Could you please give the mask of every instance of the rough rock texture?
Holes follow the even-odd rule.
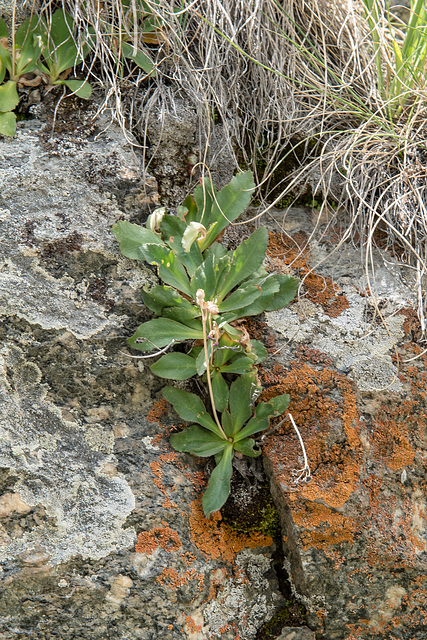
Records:
[[[30,4],[22,0],[0,0],[0,15],[10,26],[12,21],[12,15],[15,6],[15,14],[16,24],[28,17],[31,10],[36,11],[40,3],[36,0]]]
[[[376,274],[369,285],[357,251],[350,247],[336,254],[332,253],[340,234],[336,227],[321,243],[306,243],[313,224],[310,212],[302,210],[289,215],[281,225],[290,235],[271,233],[270,260],[274,268],[297,269],[303,280],[300,298],[283,311],[268,314],[268,326],[276,331],[280,362],[264,368],[265,397],[287,391],[291,396],[290,410],[301,431],[313,475],[308,484],[294,482],[303,464],[301,447],[289,420],[265,441],[265,460],[276,502],[281,513],[285,553],[294,588],[309,609],[308,625],[326,640],[422,639],[426,637],[427,539],[425,489],[427,359],[419,343],[419,324],[411,307],[412,293],[399,276],[399,269],[384,265],[379,255],[375,256]],[[298,255],[297,246],[303,248],[303,255]]]
[[[315,633],[307,627],[295,628],[289,627],[285,627],[280,635],[276,640],[315,640]]]
[[[157,400],[161,383],[140,360],[129,358],[125,340],[147,316],[139,298],[142,285],[157,278],[152,270],[121,257],[110,229],[119,218],[142,222],[159,200],[153,180],[140,181],[140,160],[121,132],[106,119],[93,121],[95,109],[77,101],[63,101],[57,112],[53,135],[51,119],[20,122],[15,139],[0,139],[0,635],[2,639],[142,639],[188,640],[255,638],[258,630],[284,603],[272,566],[273,540],[265,532],[240,533],[222,522],[219,515],[207,522],[202,513],[198,496],[207,479],[196,459],[172,452],[167,439],[172,427],[165,402]]]
[[[295,593],[308,609],[307,627],[295,628],[286,621],[283,581],[274,542],[271,511],[258,507],[263,522],[254,527],[252,494],[259,468],[250,481],[236,471],[230,505],[208,521],[202,514],[199,495],[206,483],[203,462],[171,450],[167,436],[180,424],[160,396],[162,381],[152,375],[145,361],[128,357],[125,339],[149,315],[140,301],[140,287],[157,279],[151,268],[121,258],[110,228],[120,218],[141,223],[159,201],[154,179],[140,180],[140,161],[133,147],[107,119],[94,120],[95,108],[73,100],[60,103],[53,132],[51,116],[20,123],[16,139],[0,139],[0,635],[1,639],[122,640],[269,640],[273,637],[327,640],[420,640],[426,638],[426,589],[425,454],[427,358],[423,353],[411,290],[376,254],[376,277],[367,281],[358,252],[351,247],[334,254],[341,230],[335,226],[324,240],[307,242],[315,221],[310,210],[292,210],[281,223],[287,234],[278,233],[279,214],[272,222],[267,266],[301,276],[301,296],[285,310],[247,322],[253,336],[263,338],[272,355],[260,372],[267,397],[289,391],[292,414],[304,438],[312,474],[309,484],[294,483],[303,461],[297,436],[287,421],[264,439],[264,461],[281,519],[285,561]]]
[[[200,178],[202,169],[198,163],[204,163],[209,169],[209,175],[217,188],[221,188],[231,180],[237,167],[234,154],[225,135],[223,126],[212,121],[209,130],[209,140],[206,139],[206,133],[201,129],[196,107],[192,105],[191,100],[188,96],[184,98],[169,87],[156,93],[146,111],[145,116],[137,126],[137,132],[143,144],[147,146],[145,161],[149,171],[156,178],[162,202],[165,206],[175,207],[181,204]]]

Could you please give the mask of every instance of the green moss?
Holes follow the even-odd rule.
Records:
[[[280,525],[279,516],[271,496],[267,482],[257,488],[251,487],[252,491],[248,492],[243,500],[242,493],[246,488],[244,485],[233,487],[230,498],[224,506],[222,510],[223,521],[230,526],[233,530],[246,533],[257,532],[261,532],[268,535],[275,541],[280,534]]]
[[[284,606],[266,623],[263,626],[258,632],[256,636],[256,640],[273,640],[279,636],[283,628],[287,626],[294,627],[302,626],[306,624],[305,609],[303,605],[293,600],[288,600]]]

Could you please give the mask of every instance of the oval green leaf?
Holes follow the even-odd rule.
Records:
[[[163,378],[175,380],[186,380],[197,374],[196,373],[195,359],[188,355],[181,353],[171,353],[163,356],[155,363],[151,367],[151,371],[156,375]]]

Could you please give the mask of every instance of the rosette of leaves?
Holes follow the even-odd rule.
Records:
[[[73,36],[73,21],[70,15],[58,9],[52,16],[49,25],[40,17],[33,16],[22,23],[14,35],[12,46],[8,47],[8,31],[6,23],[0,18],[0,133],[9,136],[14,135],[16,127],[16,117],[13,111],[19,103],[18,86],[36,86],[42,83],[52,86],[57,85],[65,85],[78,96],[86,99],[90,97],[92,89],[87,80],[69,79],[68,77],[76,65],[80,64],[88,53],[88,47],[78,50]]]
[[[232,461],[235,454],[242,454],[254,458],[261,454],[252,436],[268,428],[270,419],[284,413],[289,403],[289,396],[285,394],[273,398],[268,402],[261,402],[253,406],[255,396],[258,389],[255,374],[245,374],[240,376],[231,384],[226,406],[221,415],[222,431],[207,411],[201,399],[194,394],[172,387],[163,388],[163,395],[173,406],[176,412],[182,419],[192,423],[177,434],[172,435],[170,440],[174,449],[202,457],[215,456],[216,465],[210,477],[208,485],[202,499],[203,509],[206,516],[224,506],[230,492],[230,481],[232,474]]]
[[[236,219],[248,204],[253,183],[252,174],[248,172],[237,175],[231,182],[212,198],[201,187],[197,189],[192,200],[186,199],[192,211],[186,205],[181,217],[163,214],[158,222],[158,232],[125,222],[118,222],[113,229],[123,254],[158,266],[158,276],[164,283],[143,291],[143,301],[158,317],[141,325],[129,340],[130,346],[143,352],[186,341],[203,341],[205,328],[210,334],[214,323],[217,330],[216,337],[209,340],[209,356],[214,384],[220,389],[226,389],[222,373],[247,373],[266,356],[266,352],[261,344],[245,340],[244,332],[235,325],[240,319],[284,307],[294,298],[298,285],[298,280],[284,274],[268,273],[262,265],[267,250],[268,236],[267,228],[259,228],[234,251],[227,251],[224,246],[214,241],[216,231],[220,232],[230,220]],[[202,349],[193,348],[187,353],[172,353],[164,355],[151,369],[158,375],[170,379],[184,380],[197,374],[201,376],[207,367],[206,354]],[[209,326],[204,327],[201,311],[196,299],[198,290],[203,290],[205,300],[211,301],[217,311],[209,314]],[[189,244],[187,231],[192,223],[206,221],[206,234]]]

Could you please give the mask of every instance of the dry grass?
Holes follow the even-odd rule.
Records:
[[[137,10],[138,0],[131,0],[127,12],[118,0],[66,0],[62,3],[75,18],[82,40],[89,23],[97,33],[97,45],[91,70],[97,72],[107,91],[107,99],[122,123],[133,121],[143,131],[148,112],[167,100],[173,86],[197,111],[200,124],[200,141],[209,141],[199,160],[206,160],[207,146],[218,121],[223,127],[227,145],[237,168],[242,165],[253,169],[258,183],[264,183],[264,195],[273,189],[272,174],[292,156],[297,168],[287,175],[279,199],[306,183],[312,184],[313,193],[332,194],[348,213],[348,235],[362,243],[368,271],[377,236],[381,236],[398,261],[413,271],[418,289],[419,313],[424,331],[427,230],[427,156],[425,123],[426,103],[423,88],[415,86],[405,94],[404,106],[391,119],[390,102],[379,87],[379,70],[389,78],[390,60],[388,47],[391,26],[385,21],[376,24],[380,49],[371,38],[360,2],[267,0],[146,0],[153,14],[157,16],[161,35],[151,53],[157,66],[157,77],[147,89],[143,73],[133,78],[120,77],[108,37],[99,28],[99,11],[108,13],[112,21],[121,25],[136,46],[146,46],[142,35],[135,26],[127,28],[129,14]]]

